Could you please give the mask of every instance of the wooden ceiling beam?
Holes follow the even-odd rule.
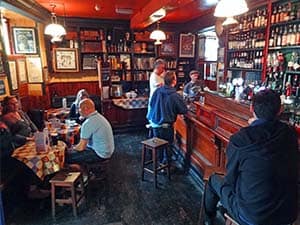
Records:
[[[171,11],[176,10],[177,8],[185,6],[185,5],[193,2],[195,0],[152,0],[147,4],[138,12],[131,18],[130,25],[131,29],[143,29],[147,27],[153,23],[154,22],[150,20],[150,15],[159,9],[163,8],[166,9],[167,13]]]

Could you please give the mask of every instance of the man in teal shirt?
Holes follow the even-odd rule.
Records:
[[[112,129],[110,124],[107,119],[98,113],[95,109],[95,105],[91,99],[88,98],[81,101],[79,105],[79,109],[80,115],[87,119],[82,124],[80,136],[80,141],[73,149],[67,157],[66,161],[69,163],[79,163],[77,164],[86,163],[90,163],[104,160],[110,158],[114,151],[114,142]]]

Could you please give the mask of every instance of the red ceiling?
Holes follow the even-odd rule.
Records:
[[[145,23],[146,18],[151,14],[149,14],[162,7],[167,7],[167,16],[161,21],[175,23],[186,22],[196,18],[204,14],[206,10],[212,7],[216,4],[217,0],[146,0],[111,0],[107,1],[103,0],[52,0],[48,1],[42,0],[35,0],[50,11],[52,11],[51,3],[56,6],[54,11],[58,16],[75,17],[93,18],[108,19],[129,20],[139,14],[143,14],[145,10],[147,15],[139,16],[138,18],[132,26],[132,28],[143,28],[149,25],[149,22]],[[115,8],[128,8],[133,10],[133,15],[123,15],[115,13]],[[99,11],[94,10],[96,4],[100,7]]]

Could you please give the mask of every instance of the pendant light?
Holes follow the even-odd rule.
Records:
[[[159,22],[157,22],[157,29],[151,32],[150,37],[150,39],[156,40],[157,41],[153,44],[158,45],[163,43],[160,41],[165,40],[166,40],[166,35],[163,31],[159,29]]]
[[[66,31],[64,27],[61,25],[57,23],[57,18],[55,14],[54,10],[56,6],[53,3],[52,8],[51,24],[48,24],[45,29],[44,34],[49,35],[56,40],[61,40],[63,35],[66,35]]]
[[[215,9],[214,16],[219,17],[233,17],[244,13],[248,11],[249,9],[245,0],[220,0],[217,5]]]

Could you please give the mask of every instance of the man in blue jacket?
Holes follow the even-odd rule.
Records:
[[[182,97],[177,93],[175,88],[177,81],[175,73],[169,71],[165,73],[164,82],[164,86],[160,87],[154,92],[150,101],[150,109],[147,115],[147,119],[148,119],[152,128],[154,137],[158,137],[167,140],[172,145],[174,138],[174,130],[173,125],[176,120],[178,114],[187,114],[187,108],[184,102]],[[165,154],[163,161],[166,160]]]
[[[216,206],[219,200],[231,216],[242,225],[277,225],[290,224],[297,218],[297,163],[298,145],[296,132],[286,124],[279,121],[277,117],[280,111],[281,104],[279,95],[271,90],[264,90],[254,95],[250,111],[253,113],[254,119],[250,126],[243,128],[231,137],[226,152],[227,158],[226,173],[225,178],[215,174],[210,177],[204,196],[204,209],[206,217],[205,224],[212,224],[216,213]]]

